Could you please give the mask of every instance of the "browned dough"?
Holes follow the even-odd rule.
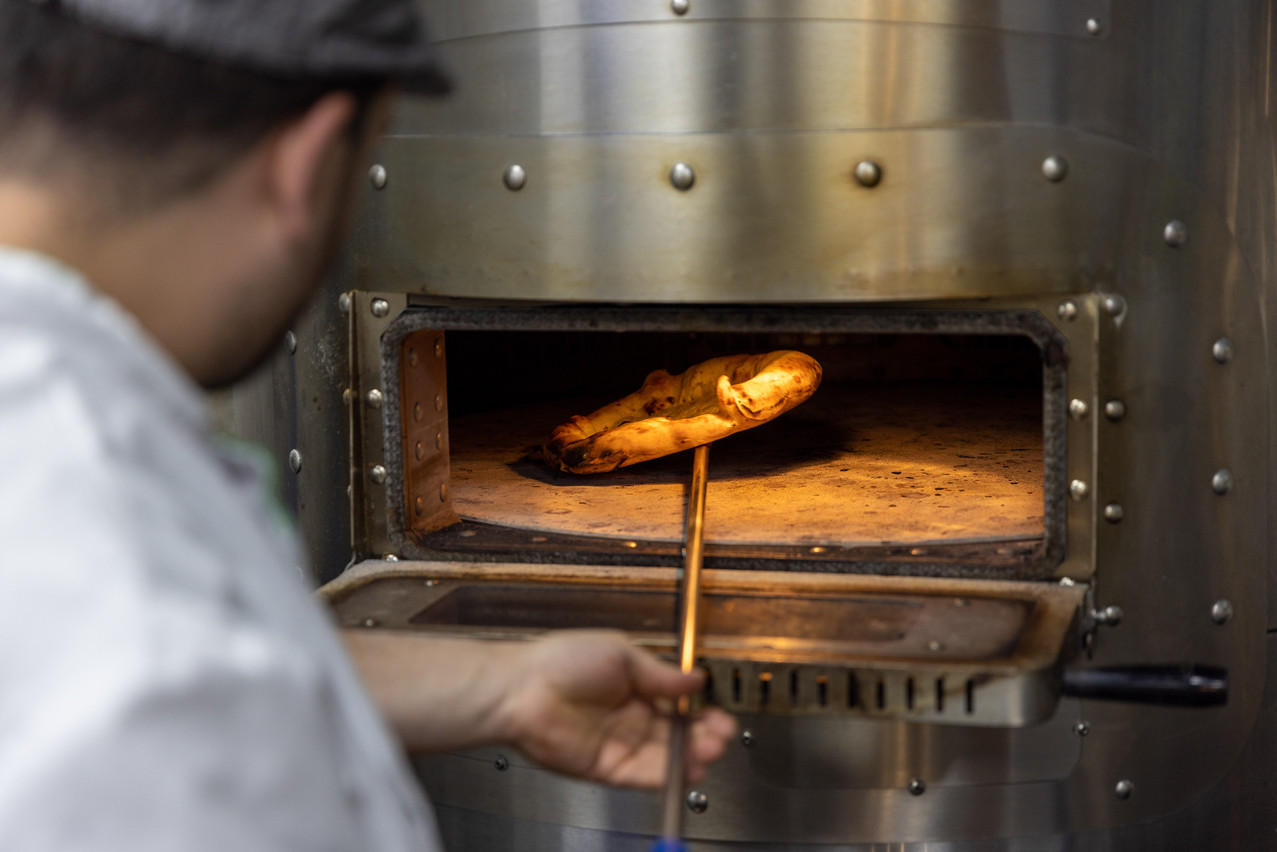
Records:
[[[576,473],[601,473],[702,445],[767,422],[808,399],[821,383],[822,371],[818,361],[803,353],[786,350],[757,355],[728,356],[705,361],[676,376],[660,369],[649,374],[639,390],[586,416],[576,416],[554,429],[542,448],[546,461],[564,471]]]

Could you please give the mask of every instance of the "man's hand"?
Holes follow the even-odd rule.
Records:
[[[633,645],[621,633],[575,631],[556,633],[531,642],[485,642],[376,631],[346,632],[345,637],[361,675],[391,724],[410,749],[437,750],[501,743],[515,746],[545,766],[578,777],[620,785],[655,788],[663,782],[669,734],[669,714],[676,698],[702,688],[702,673],[685,674]],[[736,728],[734,718],[712,707],[692,719],[686,756],[687,779],[692,783],[703,777],[707,765],[720,757]]]

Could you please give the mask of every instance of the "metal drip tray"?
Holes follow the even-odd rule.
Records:
[[[736,712],[842,714],[990,725],[1026,725],[1049,716],[1058,698],[1058,661],[1083,592],[1054,584],[748,572],[706,572],[699,654],[710,674],[705,699]],[[534,566],[370,562],[356,567],[322,590],[342,626],[407,630],[490,639],[523,639],[556,629],[618,629],[660,654],[674,653],[677,603],[673,569],[632,569],[619,578],[614,569],[540,569]]]

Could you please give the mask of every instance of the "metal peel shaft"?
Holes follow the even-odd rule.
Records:
[[[692,672],[695,662],[707,485],[709,444],[695,448],[692,481],[685,526],[685,560],[680,589],[680,626],[679,645],[680,667],[684,673]],[[684,808],[684,767],[690,699],[685,696],[678,701],[676,713],[671,720],[669,752],[662,807],[661,838],[666,841],[674,841],[681,837]]]

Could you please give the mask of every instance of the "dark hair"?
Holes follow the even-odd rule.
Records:
[[[383,79],[329,80],[283,78],[177,53],[137,39],[108,35],[29,0],[0,0],[0,176],[15,175],[42,181],[90,176],[111,181],[115,202],[132,205],[162,201],[199,188],[279,124],[300,115],[324,95],[335,90],[350,90],[363,108],[387,82]]]

